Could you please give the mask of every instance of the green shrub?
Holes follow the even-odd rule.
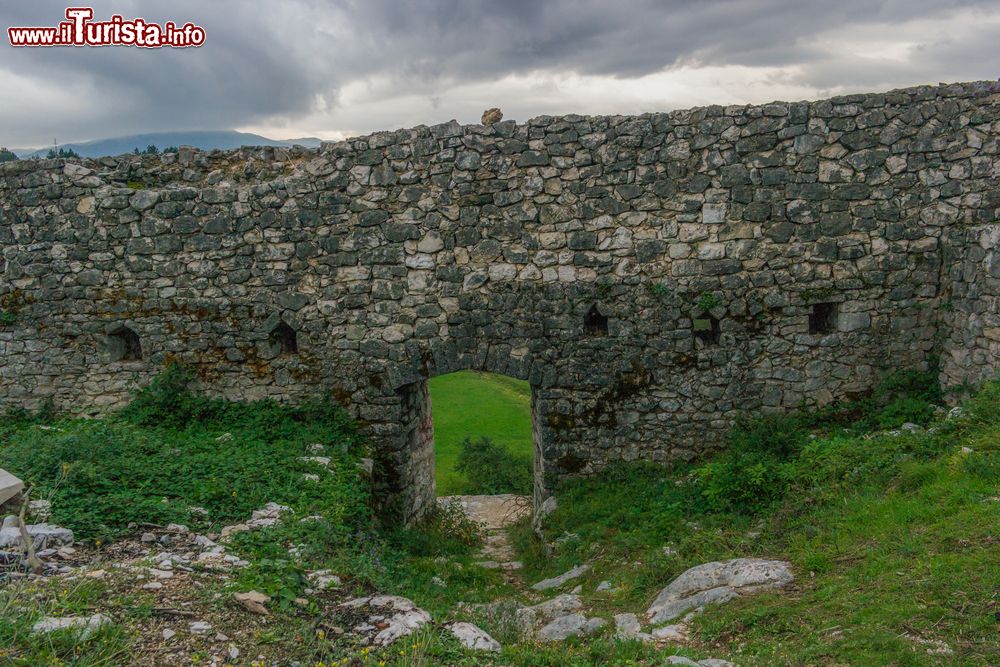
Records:
[[[195,377],[194,372],[181,364],[169,364],[150,384],[139,390],[135,397],[122,412],[123,416],[141,426],[156,427],[183,427],[198,417],[204,416],[207,404],[188,390]]]
[[[516,455],[485,436],[475,441],[468,437],[462,441],[456,469],[465,475],[467,480],[466,494],[497,494],[510,493],[531,495],[533,487],[532,462],[530,458]]]
[[[783,462],[772,456],[759,456],[752,453],[731,451],[723,454],[698,468],[696,474],[706,508],[713,511],[750,512],[760,510],[783,497],[787,489],[788,481]]]
[[[728,435],[728,449],[694,470],[706,508],[715,511],[750,512],[759,510],[783,497],[789,484],[789,473],[785,464],[800,452],[809,438],[804,426],[806,419],[800,414],[768,415],[740,420]]]
[[[481,544],[480,526],[469,519],[459,504],[455,503],[437,504],[424,514],[417,524],[408,528],[397,528],[388,533],[389,542],[399,550],[415,557],[429,557],[464,554]]]
[[[927,424],[934,418],[934,405],[922,399],[911,396],[904,396],[893,400],[878,412],[875,418],[879,427],[886,429],[896,428],[905,423]]]

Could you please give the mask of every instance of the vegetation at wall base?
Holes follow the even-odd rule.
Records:
[[[648,464],[614,466],[598,477],[565,483],[557,492],[560,507],[546,522],[544,549],[526,523],[515,534],[529,581],[551,576],[584,561],[591,563],[591,571],[572,583],[590,591],[600,580],[610,580],[614,589],[590,603],[607,614],[645,609],[652,595],[686,569],[705,562],[738,557],[780,558],[791,561],[798,580],[790,590],[743,598],[707,611],[693,619],[691,647],[705,655],[719,656],[740,665],[996,665],[1000,656],[1000,543],[995,532],[1000,523],[1000,381],[982,387],[957,416],[945,417],[929,374],[896,375],[860,404],[819,412],[746,419],[730,435],[730,449],[704,462],[665,468]],[[927,428],[894,428],[922,420]]]
[[[171,368],[118,414],[98,420],[68,419],[52,414],[9,413],[0,422],[0,460],[26,474],[37,495],[53,499],[54,522],[73,528],[83,540],[80,548],[100,555],[103,544],[137,532],[129,523],[177,521],[204,532],[246,519],[252,510],[273,501],[293,507],[292,516],[269,528],[234,535],[226,548],[250,562],[221,587],[208,586],[191,599],[193,608],[225,608],[234,591],[258,590],[272,597],[265,623],[236,610],[233,623],[255,623],[256,652],[309,665],[659,665],[670,654],[723,658],[740,665],[997,665],[1000,570],[1000,382],[984,386],[957,415],[946,416],[930,374],[895,375],[870,396],[829,410],[744,419],[730,434],[728,449],[705,461],[663,467],[650,464],[618,465],[593,478],[570,481],[558,488],[559,508],[545,522],[544,541],[537,540],[526,522],[512,532],[524,565],[513,582],[497,571],[475,566],[480,539],[476,528],[453,509],[433,511],[421,526],[398,530],[379,525],[371,510],[370,490],[356,466],[366,447],[343,412],[320,400],[295,405],[230,403],[192,394],[185,369]],[[737,599],[693,618],[689,643],[661,647],[613,638],[613,623],[596,637],[551,645],[515,641],[510,629],[459,604],[511,598],[534,602],[581,585],[587,617],[643,612],[657,592],[687,568],[708,561],[750,556],[790,560],[797,580],[790,590]],[[0,665],[129,665],[140,657],[135,629],[159,617],[154,594],[124,593],[112,569],[102,579],[55,577],[0,589]],[[323,568],[345,578],[336,600],[377,591],[405,595],[430,612],[436,623],[388,648],[363,648],[329,631],[336,610],[316,595],[301,607],[308,572]],[[40,615],[86,615],[99,610],[116,621],[85,641],[62,635],[42,639],[28,631]],[[440,627],[447,620],[472,620],[504,643],[497,655],[469,652]],[[585,562],[592,567],[585,575],[542,597],[526,586]],[[302,460],[322,443],[329,468]],[[596,583],[608,580],[612,589],[596,592]],[[303,473],[319,474],[319,482],[305,482]]]

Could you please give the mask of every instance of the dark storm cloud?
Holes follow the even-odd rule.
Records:
[[[182,0],[175,2],[94,2],[95,18],[104,19],[114,13],[156,21],[192,21],[206,27],[207,41],[201,49],[78,48],[24,49],[0,48],[0,81],[15,80],[37,92],[0,106],[0,142],[18,145],[43,143],[56,132],[66,140],[170,129],[201,129],[244,126],[278,116],[292,118],[310,111],[318,95],[333,103],[343,85],[376,77],[392,79],[401,90],[419,91],[429,99],[441,85],[495,81],[506,75],[545,71],[632,78],[682,65],[798,66],[801,83],[822,87],[916,82],[914,67],[940,78],[967,79],[994,73],[1000,62],[995,35],[973,35],[967,40],[930,35],[916,62],[892,63],[875,71],[861,53],[832,55],[810,43],[813,35],[876,24],[897,25],[917,19],[946,19],[960,9],[995,7],[995,2],[968,0],[851,0],[812,2],[789,0],[722,1],[590,0],[433,1],[301,0],[250,3]],[[53,25],[60,20],[67,3],[37,0],[3,6],[3,25]],[[78,108],[58,93],[71,88],[82,102]]]

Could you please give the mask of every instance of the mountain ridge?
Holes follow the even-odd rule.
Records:
[[[150,145],[154,145],[160,150],[172,146],[188,145],[203,150],[221,149],[226,150],[248,145],[257,146],[291,146],[297,144],[312,148],[317,148],[322,140],[315,137],[306,137],[287,140],[276,140],[256,134],[229,130],[211,130],[209,131],[184,131],[145,133],[106,138],[82,142],[76,142],[59,145],[60,149],[72,150],[82,157],[100,157],[134,152],[135,148],[142,152]],[[43,148],[9,149],[20,158],[44,157],[52,147]]]

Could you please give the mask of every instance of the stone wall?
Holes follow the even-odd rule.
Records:
[[[940,328],[943,339],[942,385],[958,389],[962,385],[972,386],[996,377],[1000,368],[1000,225],[993,224],[950,229],[947,237],[945,258],[947,270],[939,303]]]
[[[145,383],[171,359],[193,365],[205,390],[233,398],[289,398],[324,390],[350,408],[376,443],[383,481],[409,516],[428,504],[434,489],[426,438],[428,377],[462,369],[481,369],[531,382],[539,499],[549,479],[592,472],[614,460],[691,458],[714,446],[739,412],[820,405],[864,392],[890,369],[923,368],[943,352],[947,383],[979,380],[992,373],[997,357],[997,271],[993,253],[1000,202],[1000,84],[983,82],[919,88],[811,102],[704,108],[627,117],[544,117],[489,126],[447,124],[379,133],[310,150],[269,148],[80,161],[43,160],[0,165],[0,402],[37,408],[44,400],[75,411],[103,410],[126,401],[130,385]]]

